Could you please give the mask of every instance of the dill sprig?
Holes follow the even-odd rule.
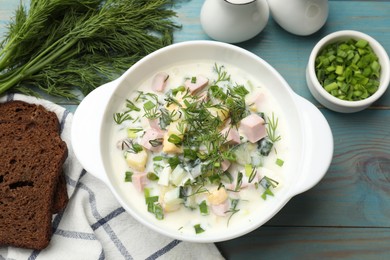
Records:
[[[215,85],[219,83],[220,82],[226,81],[229,82],[230,80],[230,74],[228,74],[223,65],[219,66],[215,63],[214,66],[214,70],[217,74],[218,76],[214,83]]]
[[[278,133],[276,132],[278,125],[278,118],[275,119],[274,113],[272,113],[272,117],[267,117],[267,126],[266,130],[268,135],[268,138],[274,143],[281,140],[281,136],[276,134]]]
[[[22,3],[16,10],[14,18],[8,26],[8,31],[0,45],[0,94],[9,91],[19,92],[38,95],[42,91],[50,95],[74,99],[78,98],[78,92],[86,95],[95,88],[116,78],[137,61],[146,55],[173,42],[173,30],[180,27],[170,19],[176,15],[174,11],[168,9],[173,0],[31,0],[29,8],[24,7]]]

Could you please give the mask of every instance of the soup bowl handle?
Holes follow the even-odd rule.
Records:
[[[292,192],[292,196],[299,194],[308,190],[315,186],[325,175],[331,163],[333,155],[333,150],[334,144],[331,129],[326,119],[317,107],[308,101],[296,94],[298,107],[300,106],[303,119],[304,139],[305,140],[304,147],[304,162],[300,179],[296,186],[293,187]]]
[[[118,79],[105,84],[95,89],[84,98],[75,111],[72,123],[71,134],[72,147],[77,158],[85,170],[104,182],[109,183],[103,166],[100,145],[100,130],[104,113],[110,98],[118,83],[117,84]]]

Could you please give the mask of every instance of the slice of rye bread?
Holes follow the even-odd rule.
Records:
[[[47,131],[42,127],[34,123],[0,123],[0,219],[1,223],[0,228],[0,245],[8,245],[39,250],[43,249],[49,244],[52,233],[51,220],[52,222],[52,211],[54,194],[59,177],[62,171],[62,166],[67,156],[67,145],[61,139],[57,133]]]
[[[59,133],[60,129],[60,125],[57,117],[55,113],[47,110],[47,109],[40,105],[32,104],[22,101],[15,100],[2,103],[0,103],[0,122],[12,122],[25,123],[34,122],[40,125],[45,127],[47,131],[51,131]],[[57,213],[63,210],[66,206],[68,202],[68,196],[66,186],[66,181],[63,172],[59,178],[59,179],[55,195],[52,213]]]

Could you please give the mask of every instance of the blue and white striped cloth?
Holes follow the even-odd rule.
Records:
[[[64,108],[46,100],[39,99],[18,94],[13,94],[0,98],[0,103],[9,100],[21,100],[31,103],[41,104],[58,115],[61,123],[61,137],[68,144],[69,156],[64,165],[64,170],[66,174],[67,188],[70,199],[64,212],[53,216],[53,234],[52,239],[48,247],[42,251],[38,251],[9,247],[0,247],[0,259],[14,260],[25,259],[49,260],[100,259],[200,259],[204,260],[211,259],[224,259],[214,244],[200,244],[184,242],[166,237],[156,233],[145,227],[130,216],[119,204],[106,186],[100,181],[85,171],[76,159],[71,146],[70,135],[70,127],[73,115]]]

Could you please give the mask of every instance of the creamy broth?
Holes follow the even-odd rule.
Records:
[[[198,205],[204,200],[208,206],[209,215],[202,215],[197,207],[192,209],[183,205],[184,200],[172,209],[164,210],[163,220],[157,219],[155,215],[149,212],[145,200],[144,190],[137,190],[133,182],[124,182],[126,172],[139,172],[129,165],[124,156],[124,150],[118,148],[118,141],[121,145],[124,140],[129,140],[129,129],[139,129],[130,133],[132,142],[138,144],[145,133],[152,128],[149,120],[141,115],[144,115],[143,105],[145,101],[139,102],[140,92],[129,93],[129,97],[124,97],[121,114],[128,109],[125,106],[126,98],[142,111],[133,111],[128,113],[134,120],[124,120],[120,125],[113,122],[114,127],[110,136],[112,146],[109,154],[114,170],[113,174],[116,184],[130,206],[143,213],[143,218],[150,222],[165,226],[175,232],[200,236],[209,234],[213,232],[222,232],[227,229],[239,229],[243,222],[252,222],[263,211],[278,198],[278,193],[283,190],[285,174],[290,164],[289,159],[289,137],[280,106],[269,90],[251,76],[237,68],[228,64],[216,64],[212,61],[204,61],[192,64],[183,64],[171,67],[155,73],[165,73],[170,76],[166,81],[166,86],[162,92],[153,91],[151,87],[153,83],[154,75],[136,89],[145,93],[152,93],[157,95],[159,102],[163,102],[167,93],[183,85],[184,81],[200,75],[208,79],[208,84],[203,90],[206,91],[218,77],[214,66],[224,69],[230,77],[230,81],[217,84],[223,89],[241,84],[249,93],[244,96],[248,114],[262,114],[267,124],[273,117],[278,123],[276,130],[276,136],[281,136],[280,140],[274,142],[269,154],[264,156],[253,158],[252,154],[259,154],[258,141],[253,144],[250,142],[245,146],[235,149],[237,163],[233,163],[227,170],[234,179],[233,183],[228,183],[228,178],[224,178],[223,184],[228,197],[224,203],[229,205],[223,216],[215,215],[209,200],[209,195],[222,186],[209,183],[202,187],[208,191],[195,196],[190,206]],[[161,178],[163,169],[156,173],[156,163],[165,168],[167,164],[151,159],[156,156],[178,157],[182,154],[170,154],[160,150],[153,152],[144,148],[147,154],[146,168],[141,172],[154,172]],[[141,188],[150,190],[150,196],[159,196],[159,203],[161,200],[163,185],[159,185],[159,180],[154,181],[148,180],[146,186]],[[265,176],[270,179],[277,186],[268,188],[272,194],[264,195],[266,189],[259,183]],[[256,174],[254,180],[249,181],[252,176],[245,169],[245,165],[251,165]],[[247,142],[247,136],[238,128],[241,144]],[[196,235],[194,225],[199,225],[205,231]],[[237,185],[238,171],[243,174],[241,185]],[[232,200],[237,200],[238,204],[233,208]],[[201,96],[202,90],[194,95]],[[277,159],[284,164],[276,164]]]

